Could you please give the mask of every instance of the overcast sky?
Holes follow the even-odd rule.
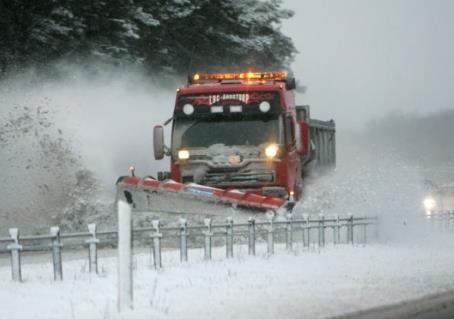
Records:
[[[334,118],[340,128],[360,128],[369,120],[393,110],[403,110],[407,112],[427,113],[454,107],[454,1],[448,0],[284,0],[284,6],[295,11],[295,16],[284,24],[283,29],[284,33],[292,37],[299,52],[293,67],[296,76],[308,89],[305,95],[299,97],[298,102],[311,105],[313,116],[323,119]]]

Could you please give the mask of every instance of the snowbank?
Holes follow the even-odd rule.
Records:
[[[113,251],[101,251],[105,256],[100,259],[101,276],[89,275],[86,256],[64,262],[64,282],[53,282],[50,257],[48,263],[42,263],[44,256],[26,258],[23,269],[25,282],[20,284],[10,281],[10,268],[4,259],[0,268],[0,299],[2,303],[0,318],[72,318],[206,318],[323,318],[414,298],[437,292],[442,292],[454,287],[454,276],[452,246],[426,247],[370,245],[365,247],[331,246],[321,251],[312,248],[303,252],[298,246],[294,254],[287,254],[282,246],[276,247],[277,255],[266,258],[264,245],[259,247],[258,257],[247,257],[247,247],[235,247],[235,259],[224,260],[225,250],[220,248],[214,251],[214,261],[204,262],[201,250],[190,250],[189,255],[190,263],[180,264],[178,251],[168,251],[163,254],[164,269],[157,272],[152,269],[149,254],[143,251],[135,254],[134,289],[134,310],[116,315],[116,259]],[[41,262],[33,264],[37,259]]]

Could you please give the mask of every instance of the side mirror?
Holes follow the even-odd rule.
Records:
[[[288,90],[292,90],[296,88],[296,82],[294,77],[290,77],[292,78],[286,78],[285,81],[286,89]]]
[[[164,131],[163,126],[159,125],[158,125],[154,127],[153,132],[153,139],[154,155],[155,159],[159,160],[163,158],[165,154],[164,139]]]

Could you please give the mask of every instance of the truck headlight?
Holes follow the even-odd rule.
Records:
[[[423,204],[427,212],[428,211],[432,211],[436,206],[436,201],[431,197],[427,197],[423,200]]]
[[[274,158],[277,154],[279,149],[278,145],[274,144],[269,144],[265,149],[265,155],[270,159]]]
[[[190,155],[189,151],[187,150],[179,150],[178,153],[178,158],[181,160],[185,160],[189,159]]]

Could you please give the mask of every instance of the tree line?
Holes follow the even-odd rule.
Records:
[[[149,71],[181,75],[196,71],[217,71],[250,68],[268,69],[277,68],[288,68],[296,50],[291,38],[283,34],[280,28],[282,21],[293,17],[293,12],[282,7],[282,0],[155,0],[151,1],[141,0],[0,0],[0,73],[6,73],[30,66],[44,66],[56,61],[70,61],[77,64],[89,60],[101,61],[118,65],[125,64],[135,64],[142,65]]]

